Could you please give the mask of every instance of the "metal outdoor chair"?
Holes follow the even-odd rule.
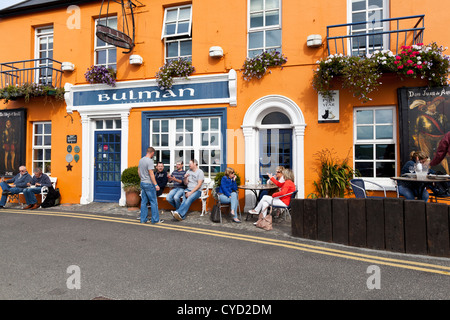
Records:
[[[294,192],[286,194],[276,197],[272,198],[271,209],[271,210],[276,209],[281,209],[285,214],[285,219],[286,219],[288,215],[290,219],[291,217],[291,213],[290,215],[292,201],[296,196],[298,192],[298,190],[295,190]],[[274,199],[278,199],[282,197],[284,197],[287,195],[291,195],[291,200],[288,206],[279,206],[273,205],[273,201]]]
[[[383,197],[373,196],[368,196],[367,193],[365,186],[365,183],[369,183],[375,185],[380,188],[384,191],[384,196],[385,198],[386,196],[386,189],[382,186],[374,182],[370,181],[366,181],[362,179],[351,179],[350,182],[351,186],[356,198],[383,198]]]
[[[219,207],[220,219],[220,223],[222,223],[222,208],[230,208],[231,204],[227,204],[221,203],[219,194],[218,193],[219,187],[216,188],[216,193],[217,197],[216,198],[217,206]],[[241,211],[240,209],[240,205],[238,201],[237,212],[239,215],[240,220],[242,221]]]

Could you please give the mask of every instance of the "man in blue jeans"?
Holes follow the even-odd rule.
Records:
[[[0,200],[0,208],[4,208],[9,194],[18,194],[23,191],[23,189],[27,187],[27,183],[29,183],[32,178],[30,174],[29,175],[25,166],[19,166],[19,173],[14,178],[4,181],[3,176],[1,179],[0,185],[3,191],[2,196]]]
[[[176,162],[176,170],[171,173],[168,177],[169,182],[173,183],[173,187],[165,199],[176,209],[180,208],[181,203],[181,198],[183,197],[186,186],[183,181],[185,176],[186,172],[183,168],[184,162],[181,160]]]
[[[138,173],[140,177],[141,181],[140,185],[141,187],[141,203],[140,222],[145,224],[148,220],[148,208],[147,206],[150,202],[151,210],[151,220],[152,224],[158,224],[164,221],[159,219],[159,215],[156,191],[159,190],[159,186],[157,185],[154,173],[154,164],[153,157],[156,150],[152,147],[148,147],[147,150],[146,156],[140,159],[138,167]]]
[[[27,206],[23,208],[24,210],[29,209],[33,210],[39,208],[35,194],[40,194],[42,187],[51,187],[52,185],[50,178],[45,174],[44,175],[41,168],[34,168],[34,176],[31,181],[27,184],[29,188],[23,189],[23,193],[26,200]],[[34,187],[30,186],[34,185]]]
[[[187,186],[183,195],[183,200],[180,207],[175,211],[170,211],[175,219],[180,221],[185,219],[185,217],[192,203],[200,197],[201,193],[201,189],[204,179],[204,174],[202,170],[198,168],[198,161],[194,159],[190,161],[189,166],[190,170],[187,171],[184,178],[184,182]]]

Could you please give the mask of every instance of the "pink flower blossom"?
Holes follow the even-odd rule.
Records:
[[[412,70],[408,70],[407,73],[409,75],[414,74],[414,71]]]
[[[396,68],[401,69],[403,69],[404,66],[402,65],[400,65]]]
[[[400,56],[396,56],[397,61],[398,60],[401,60],[401,57]]]

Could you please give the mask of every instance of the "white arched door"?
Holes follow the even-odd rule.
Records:
[[[293,170],[295,177],[295,182],[298,192],[297,197],[304,198],[305,189],[304,184],[304,134],[306,125],[303,114],[297,104],[287,97],[276,95],[270,95],[259,99],[250,106],[245,115],[242,127],[245,141],[245,177],[252,183],[256,183],[259,178],[268,172],[263,172],[267,168],[270,173],[274,166],[285,164]],[[272,150],[279,147],[279,144],[288,144],[291,146],[286,146],[286,152],[276,152],[275,156],[269,151],[270,155],[267,155],[267,149],[269,145]],[[253,206],[254,197],[246,197],[246,208]],[[286,134],[288,131],[291,135],[290,139],[284,139],[279,133]],[[270,138],[267,137],[270,131]],[[271,134],[275,133],[276,138]]]

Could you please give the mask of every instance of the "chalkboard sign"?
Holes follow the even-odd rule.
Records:
[[[67,135],[67,139],[66,137],[67,143],[68,143],[72,144],[77,143],[77,135]]]

